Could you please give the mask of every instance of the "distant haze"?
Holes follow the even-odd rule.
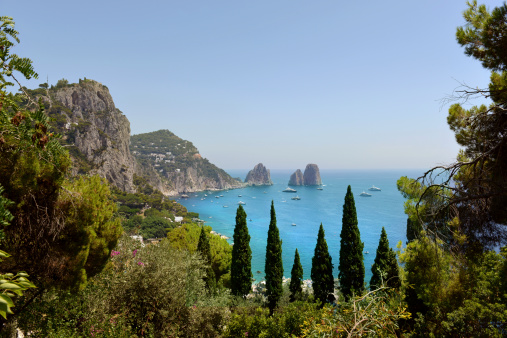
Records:
[[[303,169],[307,163],[317,163],[321,169],[384,168],[425,168],[453,161],[459,149],[446,123],[448,102],[442,101],[462,83],[475,87],[486,87],[490,76],[478,62],[466,56],[455,40],[456,27],[464,24],[462,13],[466,8],[466,1],[304,1],[204,1],[96,1],[77,2],[49,1],[10,1],[2,4],[2,14],[14,17],[21,42],[12,52],[31,58],[40,79],[22,82],[32,89],[49,78],[50,85],[62,78],[75,82],[84,77],[99,81],[109,88],[117,107],[129,118],[133,135],[167,128],[180,137],[192,141],[202,155],[220,167],[229,169],[250,168],[261,161],[269,169]],[[500,1],[481,1],[491,8],[501,5]]]

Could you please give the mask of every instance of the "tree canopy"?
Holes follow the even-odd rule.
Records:
[[[340,288],[342,293],[347,301],[354,294],[360,294],[364,288],[364,275],[365,275],[363,259],[363,251],[364,243],[361,242],[354,199],[350,184],[346,193],[343,207],[342,224],[340,247],[339,268],[339,273],[338,277],[340,282]]]
[[[325,239],[325,234],[322,223],[319,228],[318,236],[314,254],[312,261],[311,277],[312,281],[312,286],[315,299],[319,299],[323,304],[327,302],[332,302],[335,300],[334,293],[333,265],[331,256],[329,255],[327,243]]]
[[[235,295],[245,297],[251,292],[252,277],[251,264],[252,255],[250,245],[250,236],[248,232],[247,222],[246,220],[247,216],[242,205],[239,205],[236,215],[236,223],[233,236],[234,242],[232,250],[231,273],[231,292]]]
[[[268,306],[271,313],[272,313],[282,295],[283,290],[282,286],[283,276],[282,247],[282,242],[279,236],[279,231],[276,224],[276,216],[274,206],[274,202],[272,201],[270,213],[270,222],[268,231],[265,266],[266,280],[266,293],[268,301]]]

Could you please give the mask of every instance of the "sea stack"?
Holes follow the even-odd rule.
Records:
[[[304,179],[304,185],[310,186],[315,185],[322,185],[322,182],[318,166],[315,164],[307,164],[306,168],[305,169],[303,177]]]
[[[258,163],[253,169],[254,170],[249,171],[246,177],[245,182],[246,183],[253,186],[260,185],[271,185],[273,184],[270,177],[270,170],[268,170],[262,163]]]
[[[305,184],[304,182],[304,178],[303,174],[300,169],[297,169],[290,177],[290,179],[288,185],[295,186],[300,186]]]

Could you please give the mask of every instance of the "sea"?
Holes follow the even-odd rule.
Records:
[[[424,170],[321,170],[322,190],[318,190],[316,186],[301,186],[293,187],[298,193],[283,192],[288,186],[291,170],[271,170],[272,186],[253,186],[230,190],[206,191],[188,194],[189,199],[177,198],[178,202],[185,206],[188,210],[199,213],[201,219],[216,232],[229,238],[229,243],[233,243],[236,212],[240,201],[245,203],[243,206],[247,214],[247,226],[251,237],[250,244],[252,252],[252,271],[255,284],[265,279],[265,257],[268,227],[270,222],[270,205],[274,202],[277,224],[282,242],[282,254],[284,277],[290,278],[296,248],[299,253],[304,273],[304,279],[310,279],[312,259],[316,244],[320,224],[324,226],[325,236],[334,267],[334,277],[338,277],[339,254],[343,204],[348,185],[350,185],[354,196],[361,239],[364,244],[363,252],[365,271],[365,282],[369,282],[372,275],[371,271],[380,237],[382,226],[386,230],[390,245],[394,250],[400,240],[405,246],[407,216],[404,212],[404,198],[397,189],[396,182],[402,176],[417,178]],[[227,170],[231,176],[245,179],[248,170]],[[363,191],[370,193],[371,197],[359,196]],[[382,191],[368,191],[374,185]],[[291,200],[295,196],[299,196],[301,200]]]

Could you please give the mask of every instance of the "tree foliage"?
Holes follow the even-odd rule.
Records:
[[[246,213],[241,205],[239,205],[236,215],[236,223],[233,236],[234,242],[232,250],[231,273],[231,291],[233,295],[245,297],[250,293],[252,281],[251,261],[252,255],[250,245],[250,236],[248,232],[247,222],[246,219],[247,217]]]
[[[266,278],[266,293],[268,301],[268,306],[271,313],[272,313],[282,295],[283,290],[282,286],[283,276],[282,247],[282,242],[279,236],[279,231],[276,224],[276,216],[274,206],[274,202],[272,201],[270,213],[270,222],[268,231],[265,266]]]
[[[201,230],[197,247],[197,252],[199,252],[203,260],[206,265],[206,276],[204,277],[204,281],[206,285],[207,291],[214,292],[216,285],[215,276],[214,271],[212,265],[212,259],[210,245],[208,235],[203,226]]]
[[[401,283],[399,275],[399,270],[396,255],[392,248],[389,245],[386,230],[382,227],[381,235],[377,249],[375,259],[371,269],[372,273],[372,276],[370,280],[370,290],[372,291],[381,287],[385,286],[398,289],[400,287]]]
[[[321,224],[319,229],[316,247],[314,255],[312,259],[311,278],[314,297],[322,302],[322,304],[327,303],[332,303],[335,299],[334,294],[334,287],[333,268],[332,259],[329,253],[324,231],[322,224]]]
[[[302,296],[303,271],[303,269],[300,261],[300,257],[297,249],[296,248],[293,266],[291,272],[291,279],[289,287],[290,293],[290,302],[293,302],[297,300],[301,300]]]
[[[354,199],[350,184],[347,189],[343,208],[342,225],[340,247],[339,275],[340,287],[342,293],[347,300],[354,294],[360,295],[364,288],[364,275],[365,275],[363,259],[363,251],[364,243],[361,242]]]
[[[8,17],[0,17],[0,58],[2,62],[0,72],[0,162],[0,185],[5,188],[4,196],[14,202],[9,208],[13,217],[10,225],[3,224],[2,229],[5,234],[3,245],[12,256],[4,260],[0,265],[4,271],[10,270],[14,267],[25,270],[37,279],[37,284],[44,286],[63,286],[81,287],[86,280],[86,274],[94,275],[103,266],[111,248],[115,245],[121,231],[118,220],[113,219],[117,207],[110,199],[109,189],[105,183],[97,178],[89,178],[72,181],[67,178],[70,161],[68,153],[59,143],[59,136],[50,131],[49,119],[41,102],[35,104],[28,96],[24,97],[31,102],[30,111],[18,108],[17,97],[6,91],[8,86],[13,85],[10,79],[17,81],[14,75],[17,71],[26,79],[37,77],[29,58],[21,58],[11,52],[11,48],[19,41],[12,19]]]
[[[217,287],[230,287],[230,277],[231,255],[232,249],[226,239],[222,239],[219,235],[211,235],[209,237],[211,254],[211,265],[214,271],[215,279],[217,283]],[[192,223],[188,223],[180,226],[169,231],[167,237],[172,247],[179,250],[189,251],[191,253],[195,253],[201,231],[201,227]],[[211,227],[207,226],[204,226],[206,233],[210,234]]]

